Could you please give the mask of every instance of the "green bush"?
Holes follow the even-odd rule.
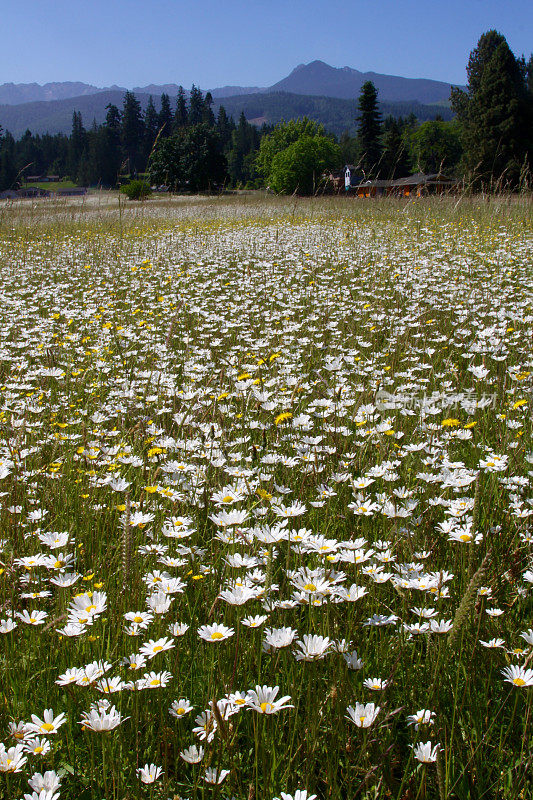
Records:
[[[121,193],[125,194],[130,200],[136,200],[141,201],[147,198],[152,193],[149,185],[146,181],[140,180],[134,180],[120,188]]]

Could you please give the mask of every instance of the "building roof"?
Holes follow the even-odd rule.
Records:
[[[391,181],[391,185],[396,186],[424,185],[434,183],[442,184],[443,183],[452,184],[456,182],[441,173],[430,174],[416,173],[410,176]]]
[[[356,184],[356,188],[387,188],[394,185],[394,182],[389,180],[366,180]]]

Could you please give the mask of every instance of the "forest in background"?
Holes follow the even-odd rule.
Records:
[[[376,89],[369,80],[363,85],[351,122],[339,135],[339,120],[331,127],[313,120],[278,138],[284,148],[293,147],[292,172],[299,187],[298,169],[331,170],[349,162],[366,178],[392,179],[418,171],[429,173],[443,172],[468,179],[475,185],[504,185],[511,188],[528,184],[532,150],[533,106],[533,60],[514,56],[502,34],[489,30],[471,53],[467,70],[469,81],[466,90],[452,89],[451,100],[454,119],[444,119],[447,109],[442,109],[430,120],[423,121],[413,111],[405,116],[396,112],[384,116]],[[105,122],[87,127],[80,112],[73,113],[71,134],[33,134],[28,130],[18,141],[7,131],[0,131],[0,190],[18,187],[26,177],[51,174],[80,185],[113,188],[139,176],[176,190],[200,191],[225,187],[258,187],[275,184],[260,155],[263,140],[267,150],[278,128],[287,132],[287,123],[280,122],[276,127],[253,116],[262,106],[241,111],[238,120],[223,104],[217,108],[212,96],[193,85],[189,94],[180,87],[177,99],[163,93],[157,106],[151,96],[145,109],[134,92],[126,91],[122,105],[108,104]],[[314,137],[315,141],[297,145],[294,136]],[[282,103],[291,95],[269,95],[273,103]],[[346,105],[349,101],[337,100],[332,102]]]

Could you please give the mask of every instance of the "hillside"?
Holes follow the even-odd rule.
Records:
[[[355,100],[346,100],[320,96],[301,95],[283,92],[275,92],[266,94],[261,93],[237,97],[221,98],[214,105],[223,104],[227,112],[237,119],[242,110],[247,119],[259,125],[263,123],[274,124],[280,121],[305,116],[323,124],[327,130],[338,135],[347,130],[353,135],[356,129],[357,105]],[[414,102],[384,102],[379,104],[382,115],[407,116],[413,112],[421,122],[433,118],[439,113],[444,119],[451,119],[454,114],[447,108],[425,105]]]
[[[301,95],[282,92],[260,93],[217,98],[214,103],[215,114],[221,104],[236,120],[243,110],[246,118],[260,124],[264,122],[274,124],[283,119],[305,116],[322,123],[330,131],[339,134],[346,130],[355,131],[356,101],[320,96]],[[106,106],[111,103],[121,107],[124,93],[119,90],[108,90],[94,94],[59,100],[0,106],[0,125],[18,138],[28,129],[35,133],[71,133],[73,111],[80,111],[85,127],[90,127],[95,119],[97,123],[104,122],[106,115]],[[383,102],[380,109],[384,115],[405,116],[412,112],[421,120],[432,119],[439,113],[446,119],[451,119],[450,109],[413,102]],[[148,103],[149,95],[140,93],[136,95],[144,109]],[[159,97],[154,96],[154,104],[158,107]]]
[[[34,133],[70,133],[72,125],[72,115],[75,110],[81,112],[85,127],[89,127],[95,118],[97,123],[104,122],[106,115],[106,106],[111,103],[122,107],[124,92],[119,90],[110,90],[61,100],[35,102],[16,105],[0,105],[0,124],[5,130],[9,130],[15,138],[19,138],[28,128]],[[148,101],[148,95],[137,95],[144,108]]]

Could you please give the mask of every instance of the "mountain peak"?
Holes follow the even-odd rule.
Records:
[[[270,87],[270,91],[282,91],[298,94],[333,97],[341,99],[356,99],[364,82],[370,79],[374,82],[381,101],[417,101],[428,104],[448,101],[451,88],[450,84],[428,79],[413,79],[370,72],[364,73],[348,66],[334,67],[320,60],[315,60],[306,64],[300,64],[285,78]]]

